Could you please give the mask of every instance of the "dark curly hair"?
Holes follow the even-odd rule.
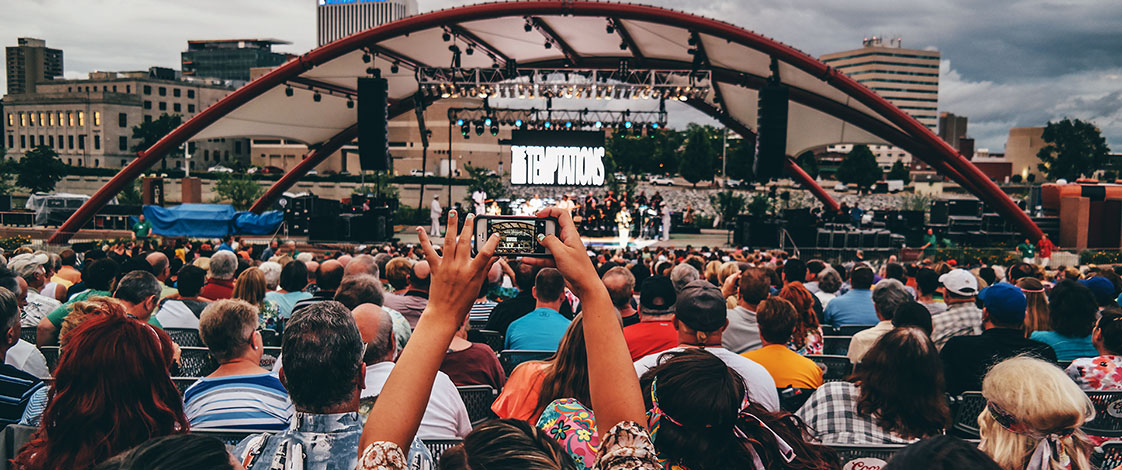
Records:
[[[940,434],[950,421],[949,407],[944,396],[945,383],[942,365],[938,351],[926,333],[917,327],[900,327],[892,330],[881,337],[859,362],[850,380],[858,384],[860,390],[856,408],[859,414],[873,417],[878,427],[906,438],[922,438]]]
[[[486,422],[478,426],[464,438],[463,443],[444,452],[439,458],[439,469],[444,470],[465,470],[469,469],[490,470],[577,470],[577,466],[572,458],[558,442],[544,431],[521,420],[513,419],[499,419]]]

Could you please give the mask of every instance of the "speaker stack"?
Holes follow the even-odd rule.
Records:
[[[769,82],[759,90],[758,111],[758,122],[757,153],[753,167],[754,176],[759,180],[768,180],[781,177],[787,156],[786,152],[789,102],[789,89],[782,84]]]
[[[388,83],[386,79],[379,77],[358,79],[358,93],[357,118],[358,122],[360,165],[362,170],[384,171],[390,169],[390,157],[388,143],[388,109]]]

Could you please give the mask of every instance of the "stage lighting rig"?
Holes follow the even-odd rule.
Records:
[[[671,70],[654,70],[632,71],[626,67],[611,71],[587,69],[548,69],[429,67],[422,67],[415,70],[420,88],[429,97],[453,98],[461,96],[497,97],[527,99],[544,98],[590,99],[668,99],[684,101],[691,99],[704,99],[710,94],[712,85],[711,74],[708,70],[689,71]],[[453,53],[458,56],[457,46]]]
[[[485,108],[449,108],[448,115],[450,124],[459,125],[463,134],[469,134],[473,128],[478,136],[489,130],[492,135],[497,135],[502,126],[510,126],[517,129],[531,129],[565,131],[574,130],[596,130],[609,128],[620,130],[638,130],[657,131],[665,128],[667,113],[663,111],[623,111],[576,109],[525,109],[483,107]]]

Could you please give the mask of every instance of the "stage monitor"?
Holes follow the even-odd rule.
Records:
[[[511,142],[511,185],[520,185],[600,186],[604,184],[606,172],[603,160],[605,155],[605,135],[603,131],[547,131],[513,130]]]

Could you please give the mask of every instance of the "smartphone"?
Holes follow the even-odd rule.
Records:
[[[485,243],[492,234],[499,234],[500,240],[494,255],[508,256],[551,257],[552,255],[546,247],[540,243],[539,236],[550,235],[556,235],[558,231],[558,223],[556,218],[540,218],[532,216],[477,216],[474,221],[474,240],[473,253],[477,253],[479,247]]]

